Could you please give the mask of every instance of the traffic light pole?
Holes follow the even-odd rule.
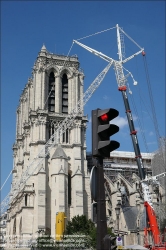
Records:
[[[111,136],[119,131],[119,127],[113,124],[109,124],[111,120],[118,116],[119,112],[115,109],[111,108],[102,110],[103,109],[92,110],[92,150],[93,162],[97,169],[97,197],[94,199],[97,203],[97,250],[109,250],[111,245],[111,240],[107,234],[106,208],[105,201],[104,175],[103,168],[103,159],[109,157],[110,157],[110,152],[116,149],[120,146],[119,142],[110,139],[110,135]],[[112,247],[117,247],[115,246],[112,245]]]
[[[106,237],[107,231],[106,212],[105,199],[104,179],[103,166],[103,158],[101,157],[96,157],[98,158],[94,158],[94,163],[97,168],[97,250],[107,250],[110,248],[107,248],[105,243],[104,240],[105,235]]]

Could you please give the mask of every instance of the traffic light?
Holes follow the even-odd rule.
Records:
[[[113,119],[118,116],[119,112],[115,109],[110,108],[110,109],[101,110],[101,109],[92,110],[92,156],[95,157],[110,157],[110,152],[116,149],[120,146],[119,142],[110,139],[109,137],[119,131],[119,127],[113,124],[108,123]]]
[[[95,202],[91,204],[91,220],[94,222],[92,223],[97,223],[97,202]]]
[[[104,245],[105,249],[113,250],[117,249],[116,242],[116,237],[108,235],[106,235],[103,240],[104,241]]]
[[[116,237],[114,236],[110,236],[110,250],[114,250],[117,249],[116,242]]]

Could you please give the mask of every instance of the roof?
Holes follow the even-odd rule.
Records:
[[[58,145],[51,159],[61,159],[59,158],[64,159],[68,159],[68,158],[63,149],[61,146],[62,145]]]
[[[117,157],[130,158],[134,158],[135,160],[135,154],[134,152],[126,151],[114,151],[110,153],[110,157]],[[142,159],[152,159],[154,154],[155,153],[141,153]]]
[[[128,207],[124,206],[126,207],[122,207],[122,209],[124,216],[128,229],[129,230],[135,230],[137,227],[137,222],[136,222],[138,214],[138,210],[137,207],[133,206],[134,207]]]
[[[124,206],[123,208],[122,206],[122,209],[128,230],[136,230],[137,228],[137,220],[139,220],[139,230],[143,230],[145,227],[145,219],[146,213],[145,209],[143,209],[140,214],[136,206],[132,206],[128,207]]]

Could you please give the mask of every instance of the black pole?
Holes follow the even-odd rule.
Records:
[[[103,159],[102,157],[99,157],[95,158],[97,170],[97,250],[99,250],[110,249],[106,247],[104,243],[104,237],[106,236],[107,232],[106,212],[105,199],[104,179],[103,166]]]

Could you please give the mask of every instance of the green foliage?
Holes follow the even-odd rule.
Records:
[[[76,233],[78,234],[79,233],[87,235],[89,235],[90,231],[96,226],[94,224],[90,219],[88,220],[85,215],[80,215],[82,216],[76,215],[78,216],[73,217],[71,221],[69,221],[66,227],[66,229],[65,234],[70,235]]]
[[[97,245],[97,228],[95,227],[90,231],[89,236],[89,245],[94,249],[96,249]],[[112,232],[111,228],[107,228],[107,233],[112,236],[114,236],[114,234]]]
[[[96,249],[97,243],[97,229],[95,226],[95,225],[90,219],[88,220],[85,215],[80,216],[78,215],[74,217],[73,218],[71,221],[69,221],[66,227],[66,229],[64,237],[73,235],[73,239],[77,236],[79,235],[84,242],[85,244],[85,248],[87,248]],[[113,234],[110,228],[107,228],[107,232],[109,235],[113,235]],[[83,248],[79,248],[77,249],[81,249]],[[85,235],[85,237],[82,236]],[[79,247],[78,244],[77,247]]]
[[[85,215],[80,215],[82,216],[76,215],[78,216],[73,217],[71,221],[69,221],[66,227],[65,233],[64,236],[64,240],[71,240],[72,245],[73,245],[78,249],[83,249],[88,248],[93,244],[94,238],[94,236],[92,241],[91,235],[93,235],[95,231],[95,225],[90,219],[88,220]]]
[[[96,249],[97,243],[96,245],[97,241],[97,228],[96,227],[92,228],[92,229],[89,234],[89,245],[94,249]]]

